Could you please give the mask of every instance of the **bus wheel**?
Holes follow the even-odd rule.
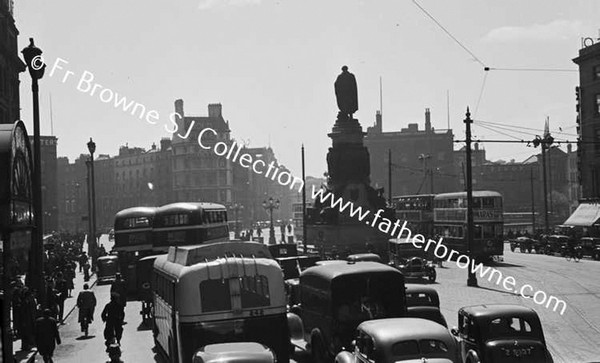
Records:
[[[429,282],[433,283],[434,282],[436,281],[436,275],[437,275],[435,270],[432,270],[429,275],[428,278]]]

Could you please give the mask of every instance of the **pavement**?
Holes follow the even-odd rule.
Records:
[[[77,265],[74,282],[74,289],[72,290],[71,297],[66,298],[64,305],[64,309],[63,322],[69,318],[76,308],[77,298],[78,294],[83,290],[83,285],[85,284],[83,272],[79,272],[79,266]],[[15,351],[15,361],[19,363],[30,363],[35,362],[37,351],[35,347],[30,350],[19,350]],[[100,244],[103,244],[107,250],[111,250],[113,242],[108,242],[108,235],[102,235],[100,238]],[[97,282],[95,273],[91,272],[89,281],[87,282],[91,289],[95,286]],[[13,342],[13,348],[18,349],[21,347],[21,340],[17,340]],[[83,250],[87,252],[87,242],[84,241]],[[62,323],[59,327],[59,334],[61,331],[63,326]]]

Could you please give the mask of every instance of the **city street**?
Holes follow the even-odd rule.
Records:
[[[517,286],[529,283],[536,290],[541,290],[566,302],[568,307],[563,315],[546,308],[536,304],[531,300],[510,293],[486,279],[478,279],[479,288],[466,287],[467,272],[457,267],[455,263],[444,262],[444,268],[438,269],[438,282],[434,285],[440,296],[441,309],[450,326],[457,326],[457,310],[464,306],[487,303],[518,304],[533,308],[540,316],[548,346],[555,362],[600,362],[600,353],[597,346],[600,341],[600,277],[600,262],[586,259],[577,263],[558,256],[551,256],[513,252],[506,246],[504,253],[504,262],[493,265],[505,276],[513,276],[517,282]]]

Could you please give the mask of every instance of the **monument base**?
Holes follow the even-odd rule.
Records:
[[[314,248],[325,258],[344,259],[350,254],[371,252],[379,255],[384,261],[388,261],[388,245],[389,235],[381,232],[376,228],[366,224],[344,225],[345,224],[337,225],[316,224],[314,225],[307,225],[307,241],[309,245],[314,245]]]

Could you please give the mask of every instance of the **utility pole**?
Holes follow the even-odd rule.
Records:
[[[302,226],[303,246],[304,254],[308,253],[307,252],[307,236],[306,213],[306,187],[305,168],[305,164],[304,145],[302,144],[301,150],[302,172],[303,187],[302,188]]]
[[[536,227],[535,212],[535,202],[534,193],[533,172],[533,168],[531,168],[530,171],[530,178],[531,198],[531,209],[532,229],[532,236],[535,236],[536,230],[535,225]]]
[[[545,150],[546,148],[543,142],[542,141],[541,149],[542,147],[542,151],[543,185],[543,190],[544,196],[543,194],[544,206],[544,214],[545,232],[548,233],[549,229],[548,209],[547,186],[546,160],[546,154]]]
[[[474,230],[473,215],[473,201],[472,178],[471,141],[472,143],[471,130],[471,123],[473,122],[470,117],[469,107],[467,107],[466,117],[464,121],[466,125],[466,178],[467,200],[467,253],[470,259],[473,260],[473,234]],[[468,273],[467,286],[471,286],[475,287],[478,286],[477,279],[471,268],[467,268]]]
[[[391,149],[388,149],[388,204],[391,205],[392,203],[392,158]]]

